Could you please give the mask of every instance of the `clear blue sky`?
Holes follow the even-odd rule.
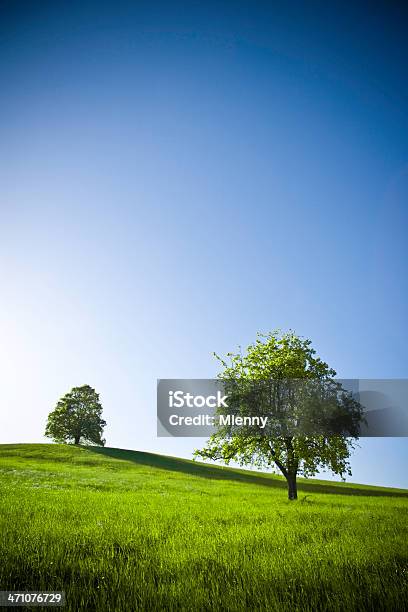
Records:
[[[108,425],[106,436],[108,445],[186,456],[204,440],[156,439],[156,378],[210,378],[218,372],[211,351],[223,353],[253,341],[256,332],[288,327],[311,338],[320,355],[343,377],[408,377],[407,297],[408,153],[407,9],[401,3],[249,2],[20,2],[0,1],[0,71],[2,87],[0,122],[0,318],[1,442],[41,441],[47,416],[59,397],[75,385],[89,383],[100,392]],[[366,439],[352,461],[354,481],[407,487],[408,439]]]

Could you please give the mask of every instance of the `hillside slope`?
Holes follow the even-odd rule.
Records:
[[[2,537],[0,541],[0,577],[2,589],[37,590],[66,590],[67,610],[206,609],[324,610],[404,609],[408,594],[408,492],[403,490],[310,481],[300,481],[298,502],[287,502],[284,480],[279,477],[195,463],[187,460],[118,449],[44,445],[2,445],[0,449],[0,520]]]

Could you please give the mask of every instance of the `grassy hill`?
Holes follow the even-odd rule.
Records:
[[[34,445],[0,445],[0,590],[66,590],[67,610],[127,610],[250,610],[403,610],[408,599],[408,491],[355,485],[300,480],[298,502],[288,502],[284,480],[275,476],[200,464],[186,460],[145,453],[113,449],[38,444]]]

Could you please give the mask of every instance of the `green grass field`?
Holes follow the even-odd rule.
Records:
[[[298,502],[288,502],[285,482],[275,476],[206,465],[164,456],[114,449],[37,444],[0,446],[1,491],[0,590],[66,590],[67,610],[127,610],[342,610],[405,610],[408,598],[408,491],[300,480]]]

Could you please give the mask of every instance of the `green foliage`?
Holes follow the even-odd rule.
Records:
[[[289,497],[294,500],[297,496],[296,487],[296,475],[313,476],[322,468],[327,468],[344,479],[345,474],[351,475],[350,465],[348,460],[356,438],[356,432],[350,438],[342,435],[322,435],[304,436],[282,435],[257,435],[244,428],[234,429],[222,427],[211,437],[204,449],[195,451],[195,456],[212,460],[220,460],[228,465],[232,460],[241,465],[278,468],[287,480]],[[277,331],[264,335],[258,334],[256,342],[248,346],[245,353],[228,353],[229,362],[215,354],[223,368],[219,378],[229,384],[233,381],[243,386],[246,381],[290,380],[303,381],[317,381],[338,392],[340,385],[332,379],[337,373],[317,356],[309,340],[298,336],[291,331],[286,333]],[[349,409],[351,430],[355,432],[355,421],[362,417],[359,406],[345,394],[339,393],[339,397],[343,407]]]
[[[79,444],[80,442],[104,446],[105,441],[102,437],[104,427],[106,426],[106,422],[101,418],[102,412],[102,407],[99,400],[99,395],[93,388],[88,385],[84,385],[79,387],[75,387],[58,401],[56,408],[49,414],[45,432],[46,436],[59,443],[72,443]]]
[[[238,611],[253,610],[272,612],[360,612],[364,610],[405,610],[408,597],[408,491],[299,479],[300,503],[290,504],[281,493],[287,484],[277,476],[143,453],[108,448],[61,445],[0,445],[0,581],[2,589],[66,591],[66,612],[156,610],[165,611]]]
[[[230,360],[230,364],[214,353],[224,368],[219,378],[226,380],[243,377],[252,380],[279,379],[309,379],[334,377],[336,372],[317,356],[310,340],[300,337],[291,331],[284,333],[275,331],[268,334],[258,333],[256,342],[248,346],[245,356],[241,353],[228,353],[227,356]]]

